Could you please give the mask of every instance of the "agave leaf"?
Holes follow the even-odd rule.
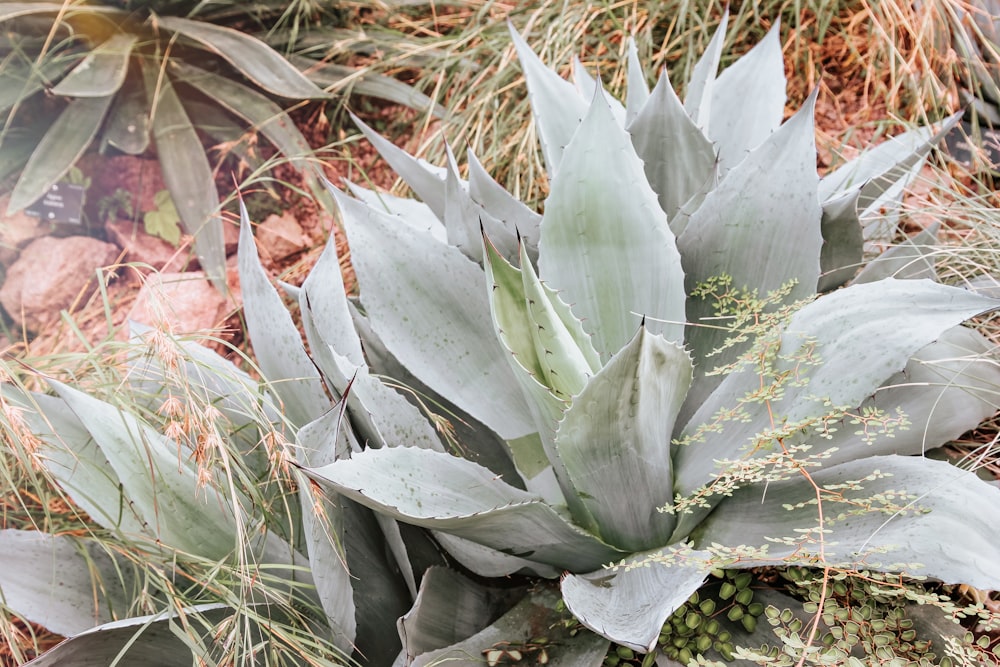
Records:
[[[131,155],[139,155],[147,150],[150,139],[150,120],[149,107],[142,84],[133,79],[126,79],[115,100],[102,134],[104,140],[119,150]]]
[[[673,496],[670,440],[675,420],[691,382],[692,368],[690,356],[679,346],[649,333],[641,326],[631,342],[589,381],[567,411],[556,436],[556,448],[575,488],[597,523],[603,540],[627,551],[641,551],[666,544],[674,529],[674,517],[656,509],[672,502]]]
[[[693,123],[674,92],[664,70],[651,96],[628,128],[637,154],[642,160],[648,181],[657,195],[661,207],[671,222],[683,205],[704,188],[704,184],[714,176],[716,164],[716,153],[711,143]]]
[[[315,367],[305,351],[300,335],[287,310],[260,263],[245,205],[240,201],[241,218],[238,263],[248,329],[260,367],[265,377],[271,381],[273,390],[281,400],[283,409],[293,424],[304,425],[326,412],[331,405]]]
[[[229,607],[219,604],[204,604],[175,611],[169,610],[153,615],[128,618],[99,625],[67,639],[31,662],[32,667],[96,667],[115,664],[119,667],[139,667],[153,664],[164,667],[189,667],[196,652],[206,655],[211,653],[215,626],[234,613]]]
[[[937,232],[940,225],[936,222],[917,234],[891,247],[869,262],[851,282],[858,284],[872,282],[890,277],[901,279],[926,279],[937,280],[937,273],[935,267],[935,256],[937,252]]]
[[[375,210],[387,213],[398,218],[400,223],[406,224],[420,231],[425,232],[434,239],[442,243],[447,243],[447,233],[442,222],[424,202],[408,198],[399,197],[386,193],[368,189],[349,181],[344,180],[344,184],[354,197],[362,201]],[[327,183],[328,188],[334,188],[331,184]]]
[[[434,567],[426,572],[412,608],[399,620],[397,625],[407,664],[411,664],[417,656],[463,641],[481,630],[510,608],[513,597],[524,590],[513,590],[480,585],[448,568]]]
[[[256,84],[273,94],[294,99],[327,98],[328,94],[321,90],[277,52],[263,42],[243,32],[214,24],[177,17],[156,16],[155,21],[159,26],[197,42],[199,47],[222,57]]]
[[[275,103],[262,94],[229,78],[217,75],[189,64],[178,61],[169,61],[169,66],[178,73],[184,83],[192,86],[233,114],[245,120],[256,130],[262,133],[303,175],[306,184],[315,197],[332,212],[332,200],[324,185],[325,177],[321,168],[312,160],[313,152],[305,138],[288,115]]]
[[[12,192],[8,206],[8,213],[18,211],[31,204],[41,197],[69,171],[93,140],[104,118],[112,100],[112,96],[74,99],[67,105],[31,154]]]
[[[553,178],[558,174],[563,158],[564,151],[573,137],[581,121],[587,113],[588,103],[579,93],[574,85],[565,80],[542,62],[523,38],[517,32],[512,23],[508,22],[508,27],[518,55],[527,85],[529,99],[549,177]]]
[[[469,196],[493,217],[500,221],[515,237],[519,236],[533,261],[537,260],[537,252],[539,239],[541,216],[526,206],[516,198],[511,195],[488,174],[471,149],[466,152],[469,169]]]
[[[784,331],[774,373],[795,373],[809,381],[785,383],[782,397],[769,403],[750,402],[748,420],[724,424],[721,430],[704,434],[703,441],[675,448],[675,492],[685,496],[710,480],[717,462],[761,454],[749,451],[755,438],[770,431],[772,413],[794,424],[829,413],[832,406],[857,406],[906,365],[908,359],[947,330],[976,315],[997,308],[1000,302],[925,280],[903,281],[887,279],[873,283],[855,285],[827,294],[797,311]],[[762,381],[755,368],[730,374],[695,414],[684,429],[684,436],[694,436],[700,425],[713,423],[718,412],[732,409],[759,388]],[[676,534],[686,534],[706,512],[699,510],[681,516]],[[814,363],[803,361],[806,352]],[[764,378],[766,386],[773,378]]]
[[[135,34],[116,33],[94,49],[52,89],[52,93],[62,96],[77,97],[105,97],[116,94],[125,80],[132,50],[138,38]]]
[[[519,386],[493,333],[483,272],[455,248],[448,247],[365,205],[340,195],[336,197],[350,242],[354,267],[361,285],[362,299],[369,319],[390,352],[427,385],[497,432],[503,439],[515,439],[534,431]]]
[[[127,613],[134,594],[132,577],[133,573],[124,563],[117,563],[95,545],[83,543],[67,535],[53,535],[36,531],[0,529],[0,556],[5,564],[0,574],[0,592],[4,605],[26,619],[60,635],[73,635]]]
[[[0,8],[0,21],[5,21],[22,16],[34,14],[51,13],[59,13],[64,12],[67,8],[65,4],[61,2],[5,2]],[[109,7],[87,7],[88,11],[93,9],[102,13],[116,12],[119,11]]]
[[[51,82],[60,79],[64,73],[80,61],[80,57],[74,53],[67,54],[63,53],[46,57],[40,64],[25,55],[15,59],[15,54],[8,55],[0,64],[0,113],[6,114],[15,104],[33,95]]]
[[[600,667],[608,651],[609,641],[597,635],[584,632],[571,636],[569,628],[562,621],[566,616],[558,611],[559,596],[549,588],[537,588],[532,590],[506,613],[490,625],[465,640],[444,648],[418,655],[411,667],[430,667],[434,665],[480,665],[491,659],[502,660],[509,658],[503,652],[505,648],[521,651],[522,660],[531,660],[554,667]],[[544,644],[538,642],[540,628],[545,630]],[[400,660],[395,665],[406,664]]]
[[[727,174],[716,189],[709,193],[699,209],[692,214],[678,242],[682,255],[689,290],[710,279],[721,277],[731,278],[733,289],[754,288],[762,298],[794,281],[787,303],[813,295],[820,275],[820,257],[823,240],[820,228],[821,212],[816,195],[815,152],[813,120],[815,93],[798,113]],[[688,339],[698,372],[685,415],[701,403],[719,381],[718,376],[704,376],[712,367],[726,365],[738,357],[746,346],[734,345],[710,358],[710,353],[721,348],[732,333],[714,326],[699,326],[716,315],[716,303],[710,296],[688,299],[688,320],[694,325],[689,330]],[[770,173],[769,178],[761,180],[761,172]]]
[[[433,531],[434,538],[457,562],[470,571],[482,577],[507,577],[514,574],[523,573],[545,578],[558,578],[561,573],[559,569],[507,554],[445,532]]]
[[[841,423],[822,446],[832,450],[824,465],[828,466],[866,456],[885,454],[924,454],[929,450],[959,437],[992,416],[1000,406],[1000,370],[990,355],[995,346],[975,330],[960,326],[945,330],[938,339],[912,356],[904,370],[891,378],[860,406],[857,415],[876,408],[889,415],[902,414],[911,422],[909,427],[868,441],[860,424]]]
[[[124,411],[63,384],[50,380],[51,384],[93,437],[110,463],[122,485],[122,492],[145,522],[146,529],[160,542],[170,547],[215,560],[229,556],[235,548],[238,540],[233,502],[239,504],[241,499],[223,496],[214,486],[199,489],[198,472],[185,462],[178,465],[177,445]]]
[[[725,11],[716,30],[707,47],[693,69],[691,78],[686,87],[686,93],[684,106],[689,116],[700,130],[708,136],[712,136],[710,123],[712,108],[713,90],[715,86],[730,13]]]
[[[314,479],[374,510],[404,522],[453,534],[513,555],[578,571],[590,570],[620,555],[619,551],[569,523],[536,496],[506,484],[492,472],[470,461],[432,450],[399,447],[386,449],[368,449],[347,460],[305,471]]]
[[[821,274],[817,286],[817,292],[826,292],[841,286],[848,282],[855,274],[863,262],[864,239],[861,225],[858,217],[857,204],[860,191],[855,188],[822,203],[821,231],[823,239],[823,244],[820,257]]]
[[[786,94],[786,81],[780,41],[780,25],[777,19],[764,38],[746,54],[721,73],[711,88],[710,123],[706,133],[718,148],[721,170],[723,174],[743,160],[749,152],[763,143],[782,123]],[[815,173],[814,162],[808,173]],[[734,114],[732,109],[741,109],[740,113]]]
[[[580,622],[595,632],[615,642],[639,651],[648,652],[654,648],[666,619],[702,585],[710,568],[706,563],[710,557],[708,553],[686,550],[669,555],[665,562],[644,562],[651,559],[655,561],[662,553],[657,551],[636,554],[617,564],[612,570],[602,569],[583,575],[569,574],[563,578],[561,586],[562,595],[567,607]]]
[[[216,286],[225,292],[225,249],[219,212],[220,204],[211,169],[200,140],[167,76],[160,77],[157,67],[143,61],[142,67],[148,100],[153,100],[152,130],[164,180],[186,231],[194,237],[194,246],[203,269]]]
[[[87,430],[62,399],[52,396],[18,391],[4,385],[3,390],[4,399],[22,410],[22,415],[32,432],[46,444],[38,453],[41,461],[66,493],[92,520],[104,529],[134,538],[145,534],[143,521],[136,513],[133,506],[123,501],[121,482],[106,456]]]
[[[1000,546],[991,537],[992,528],[1000,518],[1000,490],[972,474],[946,463],[918,457],[880,456],[849,462],[811,473],[811,480],[796,478],[768,484],[747,486],[723,501],[695,532],[695,544],[761,545],[762,538],[801,535],[801,540],[768,542],[766,556],[740,558],[739,567],[801,563],[812,565],[818,563],[927,576],[949,583],[962,583],[990,591],[1000,586],[1000,579],[993,565],[1000,556]],[[821,538],[814,483],[822,492],[823,521]]]
[[[598,80],[589,74],[578,57],[574,55],[571,62],[575,86],[581,98],[585,101],[592,100],[597,93],[598,85]],[[621,126],[625,126],[625,109],[617,99],[609,96],[608,101],[616,120]]]
[[[595,100],[570,144],[565,149],[563,168],[554,178],[544,214],[539,249],[539,276],[551,288],[562,292],[593,337],[594,346],[605,362],[631,339],[644,315],[655,321],[649,325],[650,333],[660,333],[670,341],[683,341],[684,301],[683,275],[674,239],[655,194],[646,182],[642,162],[633,149],[629,136],[615,121],[603,92]]]
[[[649,99],[650,93],[646,80],[644,71],[638,57],[638,51],[633,37],[629,37],[627,48],[627,59],[628,63],[627,76],[626,109],[625,127],[630,129],[631,125]]]
[[[410,155],[381,136],[358,118],[352,114],[352,120],[378,152],[431,210],[439,220],[444,221],[447,197],[445,189],[445,173]]]

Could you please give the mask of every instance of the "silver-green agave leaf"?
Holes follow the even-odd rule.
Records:
[[[404,201],[350,186],[355,197],[333,190],[345,222],[360,287],[360,302],[349,307],[373,366],[415,383],[465,413],[476,428],[506,442],[516,474],[474,461],[479,439],[467,444],[464,457],[402,440],[306,470],[319,483],[390,518],[431,529],[464,565],[483,574],[566,571],[560,589],[570,611],[597,634],[640,651],[653,649],[664,620],[702,584],[710,568],[802,564],[898,571],[993,589],[1000,586],[1000,545],[981,538],[1000,518],[1000,491],[956,467],[919,457],[994,413],[1000,370],[984,358],[992,345],[962,322],[1000,306],[1000,302],[928,280],[893,278],[890,261],[852,282],[863,258],[864,219],[879,200],[899,187],[931,147],[932,133],[917,130],[821,179],[815,173],[813,97],[784,124],[785,82],[776,31],[754,49],[717,77],[721,32],[697,67],[682,102],[664,74],[651,91],[633,64],[624,106],[584,75],[574,87],[549,70],[514,33],[552,183],[542,216],[532,212],[492,181],[471,157],[468,181],[460,177],[453,155],[443,168],[418,161],[361,127],[424,202]],[[720,314],[719,292],[744,303],[767,327],[742,337]],[[332,352],[347,358],[356,353],[331,343]]]

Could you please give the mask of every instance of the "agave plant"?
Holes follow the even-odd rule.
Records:
[[[353,308],[371,364],[456,406],[482,427],[460,456],[403,439],[306,469],[324,487],[404,523],[425,527],[465,566],[487,576],[526,571],[561,578],[561,595],[572,615],[597,634],[639,652],[653,650],[664,622],[704,581],[710,569],[792,564],[899,572],[992,589],[1000,580],[991,565],[1000,554],[985,536],[1000,511],[1000,492],[968,472],[918,455],[973,427],[995,410],[999,373],[987,357],[990,341],[960,323],[1000,305],[989,298],[913,276],[918,257],[911,250],[894,250],[858,271],[871,212],[899,189],[933,139],[929,131],[910,133],[820,179],[815,173],[813,99],[782,125],[785,85],[777,32],[716,77],[724,25],[699,63],[682,104],[664,74],[650,92],[631,52],[627,101],[622,106],[578,67],[575,86],[550,71],[514,33],[551,181],[543,215],[533,213],[495,184],[470,154],[468,182],[460,178],[453,156],[443,169],[417,161],[362,126],[369,138],[424,201],[404,200],[350,186],[357,199],[333,190],[343,216],[361,291],[358,306],[337,306],[343,318]],[[352,368],[366,369],[346,318],[309,328],[318,283],[300,294],[315,362],[325,375],[350,378]],[[421,664],[449,656],[447,643],[412,645],[403,638],[409,659]],[[507,467],[474,460],[481,443],[506,443]],[[409,618],[447,605],[451,594],[426,590]]]
[[[7,208],[13,212],[31,204],[62,178],[94,141],[129,154],[141,154],[154,145],[165,181],[185,230],[194,236],[195,249],[207,273],[220,281],[225,274],[220,202],[211,167],[197,129],[208,133],[217,143],[236,143],[249,128],[258,131],[301,170],[306,183],[322,201],[328,197],[320,183],[322,172],[312,158],[311,147],[274,98],[297,101],[330,97],[265,42],[237,30],[210,22],[227,16],[231,9],[216,7],[217,17],[192,3],[154,3],[157,13],[150,12],[150,4],[61,2],[4,2],[0,2],[0,20],[12,30],[0,51],[0,110],[7,118],[2,136],[6,156],[0,168],[2,178],[20,171]],[[43,89],[65,101],[56,118],[37,124],[16,113]],[[400,91],[381,80],[358,85],[357,91],[393,96]],[[432,106],[426,97],[409,95],[409,103]],[[187,17],[195,8],[203,10],[196,17]]]

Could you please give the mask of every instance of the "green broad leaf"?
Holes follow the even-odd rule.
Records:
[[[550,288],[560,292],[592,335],[594,346],[605,362],[631,339],[645,315],[651,333],[659,333],[672,342],[683,342],[685,314],[684,278],[675,240],[653,190],[648,185],[640,158],[636,154],[628,135],[615,120],[603,93],[597,95],[579,129],[565,150],[563,167],[553,180],[542,223],[538,267],[540,278]]]
[[[717,461],[753,458],[769,452],[754,448],[754,440],[772,431],[772,415],[790,424],[819,419],[835,406],[858,406],[896,373],[903,370],[910,358],[949,329],[974,316],[998,308],[1000,302],[959,289],[921,280],[887,280],[852,286],[824,295],[796,312],[784,331],[774,370],[763,381],[755,367],[730,374],[695,413],[682,432],[682,436],[694,436],[702,425],[716,423],[716,415],[742,406],[749,413],[742,419],[721,422],[721,428],[703,434],[698,442],[675,448],[675,493],[686,496],[720,474]],[[708,510],[700,509],[681,515],[675,536],[686,535]],[[779,377],[787,378],[776,387],[781,394],[770,402],[754,398],[763,385],[769,391]],[[803,381],[787,381],[793,377]]]
[[[125,80],[132,50],[138,38],[135,34],[117,33],[96,47],[52,89],[52,93],[62,96],[77,97],[107,97],[118,92]]]
[[[148,147],[150,139],[150,108],[141,82],[127,78],[116,96],[102,134],[103,140],[112,146],[130,155],[139,155],[145,152]]]
[[[112,100],[112,96],[72,99],[40,141],[28,160],[12,191],[7,213],[18,211],[30,205],[40,198],[69,171],[90,145],[103,121]]]
[[[510,608],[518,593],[525,594],[523,589],[506,589],[481,585],[448,568],[434,566],[425,573],[413,606],[399,621],[398,630],[408,665],[418,656],[462,641],[477,633]]]
[[[443,547],[452,558],[464,567],[478,576],[491,578],[522,574],[552,579],[560,577],[561,573],[559,569],[507,554],[445,532],[433,531],[435,541]]]
[[[342,195],[336,195],[352,251],[352,260],[361,288],[361,299],[372,326],[390,353],[425,384],[509,441],[535,431],[517,381],[493,332],[483,271],[456,249],[440,243],[386,215]]]
[[[746,54],[722,72],[711,86],[711,100],[710,121],[706,133],[718,148],[721,170],[723,174],[741,162],[749,152],[761,145],[782,123],[786,98],[786,82],[780,38],[780,22],[776,20],[766,36]],[[814,163],[810,173],[815,171]]]
[[[942,462],[919,457],[881,456],[866,458],[810,473],[811,479],[799,477],[778,482],[744,487],[719,504],[693,535],[696,547],[709,544],[767,546],[765,555],[741,557],[739,567],[794,564],[842,566],[935,578],[946,583],[965,584],[988,591],[1000,587],[1000,576],[993,565],[1000,559],[1000,546],[992,536],[992,528],[1000,518],[1000,490],[971,473]],[[822,496],[822,523],[819,517],[816,486]]]
[[[557,452],[583,502],[596,522],[603,540],[626,551],[641,551],[666,544],[674,529],[675,517],[657,509],[673,501],[671,450],[670,442],[675,420],[691,383],[692,365],[689,355],[679,345],[650,334],[642,326],[630,343],[590,380],[569,408],[559,426],[555,442]]]
[[[389,214],[397,218],[400,223],[408,225],[421,232],[425,232],[432,238],[442,243],[447,243],[447,233],[442,222],[426,204],[414,199],[395,196],[385,192],[375,191],[345,180],[344,184],[353,196],[368,205],[372,209]],[[328,183],[327,187],[333,189],[332,185]]]
[[[495,621],[467,639],[450,646],[418,655],[412,662],[412,667],[431,667],[437,665],[481,665],[492,660],[498,665],[520,662],[524,664],[544,664],[550,667],[601,667],[609,647],[609,642],[602,637],[585,631],[573,634],[565,622],[565,612],[559,612],[559,595],[549,587],[537,587],[526,594],[516,605]],[[519,654],[520,660],[513,660]]]
[[[144,229],[148,234],[161,238],[177,248],[181,240],[180,217],[169,191],[161,190],[154,195],[154,201],[156,209],[148,211],[143,215]]]
[[[133,598],[134,572],[123,562],[116,562],[96,545],[83,542],[67,535],[56,536],[36,531],[0,529],[0,554],[5,566],[0,572],[0,593],[4,606],[26,619],[60,635],[73,635],[127,613]]]
[[[631,125],[649,99],[650,93],[643,68],[639,60],[638,53],[634,38],[630,37],[628,41],[627,52],[627,60],[628,64],[627,75],[626,110],[626,116],[625,127],[631,131]]]
[[[569,145],[588,109],[588,102],[579,93],[576,87],[544,64],[516,30],[511,22],[507,23],[526,81],[531,108],[549,177],[554,178],[559,172],[565,148]]]
[[[206,22],[174,17],[157,16],[154,21],[161,27],[195,41],[200,48],[222,57],[257,85],[271,93],[288,98],[297,99],[328,98],[328,94],[319,88],[276,51],[260,40],[240,31]]]
[[[331,403],[315,367],[306,352],[300,335],[288,311],[260,263],[246,208],[241,199],[240,205],[241,217],[238,263],[247,327],[260,368],[277,396],[288,419],[295,425],[305,425],[329,410]]]
[[[5,400],[22,411],[22,415],[29,428],[45,445],[38,451],[41,462],[66,493],[96,524],[109,531],[135,538],[145,534],[144,522],[136,514],[134,508],[123,501],[120,480],[100,448],[87,430],[62,399],[47,395],[20,391],[4,385],[0,390]]]
[[[728,11],[724,11],[719,24],[705,51],[700,58],[693,69],[691,77],[687,84],[684,105],[689,116],[698,128],[709,137],[711,128],[710,123],[712,108],[713,90],[716,84],[716,78],[718,73],[729,17]]]
[[[958,438],[995,414],[1000,405],[1000,371],[993,356],[994,344],[975,330],[962,326],[945,330],[939,338],[913,355],[902,372],[895,374],[855,411],[855,415],[904,415],[910,424],[905,428],[895,428],[889,433],[881,433],[875,424],[854,423],[848,418],[832,425],[836,430],[816,445],[816,449],[833,449],[823,464],[829,466],[867,456],[887,454],[913,455],[921,454]]]
[[[126,412],[61,383],[50,380],[52,386],[89,432],[114,470],[121,484],[121,493],[140,516],[151,536],[169,547],[214,560],[220,560],[231,555],[238,543],[236,512],[240,512],[245,501],[237,492],[235,496],[224,495],[223,486],[199,482],[199,472],[185,460],[178,462],[177,445]]]
[[[650,652],[655,646],[666,619],[702,585],[711,566],[706,566],[711,554],[683,549],[663,556],[663,552],[655,551],[636,554],[620,562],[612,569],[601,569],[584,575],[570,574],[564,577],[561,584],[562,595],[567,607],[579,621],[596,633],[614,642],[642,652]]]
[[[313,158],[314,154],[306,139],[281,107],[262,94],[233,80],[180,61],[169,61],[168,65],[179,74],[181,81],[192,86],[230,112],[246,121],[255,130],[263,134],[302,174],[309,189],[322,204],[332,211],[333,202],[324,184],[325,178],[323,170]]]
[[[70,637],[32,661],[32,667],[97,667],[115,664],[119,667],[139,667],[145,665],[156,665],[160,667],[189,667],[197,653],[209,654],[214,643],[214,632],[217,625],[234,614],[233,610],[222,604],[207,604],[183,609],[179,612],[165,611],[154,615],[128,618],[103,624]]]
[[[219,199],[212,172],[200,140],[168,76],[160,77],[160,69],[144,61],[142,66],[147,98],[153,100],[152,131],[164,179],[186,231],[194,237],[194,248],[207,275],[221,291],[225,291],[226,259]]]
[[[713,145],[701,132],[687,114],[663,71],[650,97],[628,128],[636,152],[643,163],[647,180],[657,194],[660,206],[671,223],[680,209],[694,196],[705,188],[705,183],[715,178],[716,154]]]
[[[862,227],[858,217],[857,204],[860,191],[854,188],[822,203],[821,233],[823,238],[820,260],[821,273],[817,286],[817,291],[822,293],[841,287],[853,278],[863,263],[864,241]]]
[[[489,175],[478,159],[470,149],[467,153],[469,176],[468,184],[470,197],[491,216],[502,223],[515,237],[519,236],[533,261],[537,260],[537,252],[539,239],[541,216],[527,207],[518,199],[510,194]]]
[[[447,197],[445,189],[445,175],[442,170],[412,156],[381,136],[358,118],[352,114],[352,120],[382,157],[413,191],[432,211],[439,220],[444,221]]]
[[[936,222],[917,234],[889,248],[865,265],[851,283],[858,284],[872,282],[890,277],[901,279],[919,279],[924,278],[936,281],[935,259],[938,252],[937,232],[940,224]]]
[[[370,449],[356,454],[349,460],[305,471],[316,481],[378,512],[407,523],[456,535],[508,554],[573,571],[588,571],[620,556],[621,552],[571,524],[533,494],[512,487],[491,471],[470,461],[432,450],[398,447],[383,449]]]
[[[790,303],[813,295],[820,275],[820,259],[822,246],[821,213],[816,192],[815,153],[813,116],[815,99],[814,93],[800,111],[729,172],[692,215],[678,240],[689,291],[709,280],[725,277],[731,279],[732,289],[757,289],[757,297],[762,299],[794,282],[785,302]],[[688,299],[687,317],[690,324],[687,340],[698,372],[688,406],[698,406],[718,383],[719,378],[704,373],[733,361],[746,349],[745,345],[734,345],[711,356],[714,351],[720,350],[733,333],[718,326],[716,301],[710,295]],[[766,172],[770,177],[762,180],[760,174]]]

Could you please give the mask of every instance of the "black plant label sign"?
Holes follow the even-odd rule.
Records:
[[[57,183],[52,186],[44,196],[25,209],[25,213],[51,222],[77,225],[81,224],[81,218],[85,188],[81,185],[62,183]]]

